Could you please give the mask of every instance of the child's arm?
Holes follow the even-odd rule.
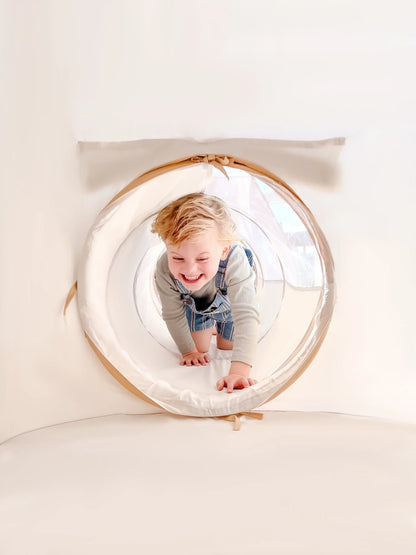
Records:
[[[217,382],[217,389],[222,390],[226,385],[228,393],[236,389],[241,389],[252,385],[258,382],[248,376],[255,358],[258,337],[259,313],[255,287],[255,274],[248,261],[243,249],[235,249],[230,256],[226,271],[226,278],[235,329],[232,361],[228,375]]]
[[[195,348],[195,344],[190,332],[185,313],[184,305],[179,292],[175,289],[168,268],[167,259],[163,254],[157,263],[156,272],[156,284],[161,302],[162,306],[162,316],[174,341],[182,355],[179,365],[206,365],[209,359],[208,355],[201,353]]]

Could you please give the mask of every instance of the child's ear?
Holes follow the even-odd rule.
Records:
[[[222,254],[220,258],[221,260],[225,260],[227,257],[231,249],[231,245],[228,245],[223,249]]]

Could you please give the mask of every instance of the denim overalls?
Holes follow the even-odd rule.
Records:
[[[198,311],[196,307],[195,300],[190,293],[179,280],[175,279],[175,285],[180,293],[185,306],[185,312],[191,332],[195,331],[199,331],[210,328],[215,324],[219,335],[228,340],[232,341],[234,334],[234,327],[231,310],[230,302],[225,281],[225,272],[231,252],[239,246],[234,244],[225,260],[220,260],[219,267],[215,279],[217,291],[216,295],[210,306],[204,310]],[[253,267],[253,255],[250,249],[244,248],[248,260],[251,267]]]

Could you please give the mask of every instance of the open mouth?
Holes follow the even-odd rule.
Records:
[[[189,276],[182,274],[181,275],[181,276],[184,282],[187,283],[192,284],[190,283],[195,283],[201,278],[203,274],[199,274],[194,276]]]

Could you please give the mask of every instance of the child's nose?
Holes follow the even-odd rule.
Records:
[[[197,265],[195,261],[191,261],[187,263],[186,268],[186,274],[189,275],[193,275],[193,271],[194,273],[197,269]]]

